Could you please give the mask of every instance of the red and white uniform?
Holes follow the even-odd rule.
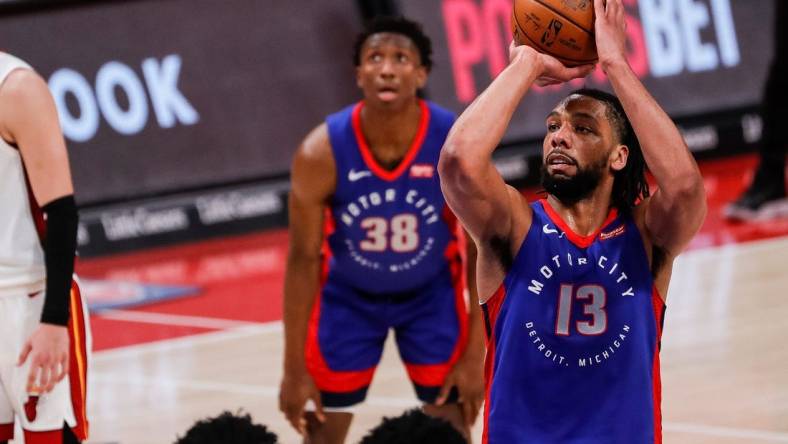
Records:
[[[0,441],[13,438],[15,417],[25,431],[25,442],[55,442],[65,422],[72,428],[79,439],[86,440],[88,427],[85,409],[86,404],[87,366],[91,343],[87,312],[77,285],[73,283],[70,298],[71,317],[68,326],[71,345],[70,374],[49,393],[34,398],[26,393],[26,382],[31,359],[21,368],[15,365],[25,342],[39,325],[43,306],[46,277],[42,239],[45,227],[42,214],[32,195],[18,148],[0,138],[0,389]],[[0,53],[0,86],[10,73],[18,69],[32,69],[28,64],[8,54]],[[51,437],[45,432],[52,432]]]

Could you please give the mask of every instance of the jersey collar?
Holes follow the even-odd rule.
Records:
[[[568,240],[580,248],[586,248],[590,246],[604,228],[615,220],[618,215],[618,211],[615,207],[611,208],[608,215],[602,224],[592,233],[586,236],[578,234],[572,230],[569,226],[552,207],[547,199],[540,199],[539,201],[548,217],[560,230],[564,232]]]
[[[364,105],[363,101],[358,102],[355,106],[352,113],[352,125],[356,140],[360,150],[363,159],[368,168],[377,176],[382,179],[389,182],[398,179],[416,157],[425,139],[430,119],[430,113],[429,108],[424,100],[419,100],[419,104],[421,111],[420,119],[418,129],[409,149],[400,164],[393,170],[389,171],[378,164],[365,139],[361,127],[361,112]]]

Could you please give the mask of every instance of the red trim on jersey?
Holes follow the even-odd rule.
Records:
[[[506,293],[506,289],[502,283],[494,294],[483,304],[486,311],[487,321],[490,328],[490,333],[487,338],[489,342],[492,338],[500,309],[505,299]]]
[[[14,424],[13,422],[9,424],[0,424],[0,441],[8,441],[14,438]]]
[[[494,378],[495,340],[495,327],[500,309],[506,297],[506,290],[503,282],[494,294],[484,303],[482,308],[486,324],[489,328],[485,328],[487,343],[487,349],[485,357],[484,371],[485,381],[485,394],[484,419],[482,440],[482,444],[487,444],[488,440],[488,423],[491,406],[490,397],[491,386]]]
[[[370,384],[376,367],[358,371],[334,371],[330,369],[320,349],[318,337],[318,330],[320,314],[320,299],[319,295],[313,308],[309,323],[305,351],[305,357],[308,369],[318,389],[327,392],[352,392],[364,388]]]
[[[500,308],[505,298],[506,289],[502,283],[498,290],[484,304],[484,312],[487,318],[486,321],[490,327],[490,331],[487,337],[487,348],[484,365],[485,389],[485,397],[483,427],[482,444],[488,444],[488,439],[489,426],[488,424],[491,407],[490,393],[494,375],[495,350],[496,344],[494,332],[496,322]]]
[[[608,215],[603,223],[594,232],[589,235],[585,236],[580,235],[573,231],[563,220],[557,212],[552,207],[547,199],[539,199],[546,213],[551,220],[559,229],[565,233],[567,238],[574,244],[580,248],[586,248],[591,245],[603,229],[613,221],[618,216],[618,212],[616,208],[611,208]]]
[[[32,191],[32,186],[31,186],[27,171],[23,163],[22,168],[24,174],[26,186],[31,213],[41,244],[43,245],[45,239],[46,227],[46,223],[43,212],[40,207]]]
[[[89,424],[86,411],[87,371],[88,371],[87,350],[86,322],[84,314],[82,297],[77,283],[72,281],[72,288],[70,294],[70,304],[71,314],[68,325],[69,337],[71,345],[69,377],[71,392],[71,401],[77,423],[72,429],[75,435],[79,440],[84,441],[88,439],[89,431]]]
[[[385,169],[378,164],[367,143],[364,136],[361,124],[361,112],[364,105],[363,101],[359,102],[353,109],[351,121],[357,143],[359,147],[363,159],[368,168],[377,176],[386,181],[393,181],[399,178],[410,165],[417,155],[421,148],[427,132],[430,118],[430,113],[429,108],[424,100],[419,100],[419,104],[421,111],[420,119],[417,132],[405,156],[398,166],[394,170],[390,171]]]
[[[654,423],[654,428],[655,444],[662,444],[662,426],[661,403],[661,390],[660,351],[659,343],[661,342],[663,317],[665,306],[664,302],[657,289],[653,286],[652,297],[652,301],[655,317],[657,332],[657,347],[655,347],[652,374],[653,381]]]
[[[330,369],[320,349],[318,334],[322,289],[328,277],[330,259],[333,254],[327,239],[334,232],[336,225],[330,209],[324,209],[323,242],[321,249],[322,262],[319,279],[320,283],[318,291],[309,321],[305,351],[305,358],[307,367],[319,390],[330,392],[352,392],[367,386],[371,383],[375,367],[359,371],[334,371]]]
[[[25,444],[61,444],[63,441],[63,432],[61,428],[57,430],[49,431],[33,431],[23,430],[24,437]]]
[[[414,383],[424,386],[439,386],[443,384],[448,374],[467,348],[468,338],[468,325],[469,319],[467,306],[465,298],[465,290],[467,283],[466,243],[464,233],[458,223],[456,216],[445,206],[442,215],[450,231],[454,234],[454,238],[448,243],[443,255],[449,265],[454,290],[456,315],[459,323],[458,337],[451,355],[447,362],[440,364],[418,364],[404,363],[410,378]]]

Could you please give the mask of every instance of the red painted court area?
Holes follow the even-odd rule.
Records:
[[[165,285],[183,285],[200,287],[197,293],[137,307],[94,314],[91,318],[96,351],[238,327],[251,323],[261,323],[280,320],[282,312],[282,293],[287,247],[287,231],[276,230],[104,258],[79,261],[77,269],[82,278]],[[701,163],[709,204],[709,212],[704,226],[689,248],[695,249],[788,235],[788,218],[759,223],[729,223],[721,217],[722,208],[739,194],[749,182],[751,173],[757,161],[753,155],[738,157]]]

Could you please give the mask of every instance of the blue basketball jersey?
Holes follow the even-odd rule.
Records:
[[[551,444],[629,444],[661,442],[659,344],[664,305],[655,288],[641,235],[631,216],[619,215],[614,209],[596,233],[583,237],[572,232],[545,199],[532,204],[533,222],[511,268],[498,291],[483,306],[488,336],[488,351],[485,366],[487,382],[484,441],[494,444],[530,443]]]
[[[362,101],[326,118],[337,172],[337,186],[330,205],[331,216],[327,223],[328,265],[328,279],[336,279],[368,293],[391,293],[404,292],[424,286],[440,272],[446,271],[457,255],[456,219],[448,209],[441,191],[437,169],[440,150],[454,121],[454,115],[430,102],[420,101],[421,119],[418,132],[408,152],[396,169],[389,171],[379,166],[365,140],[361,128]]]

